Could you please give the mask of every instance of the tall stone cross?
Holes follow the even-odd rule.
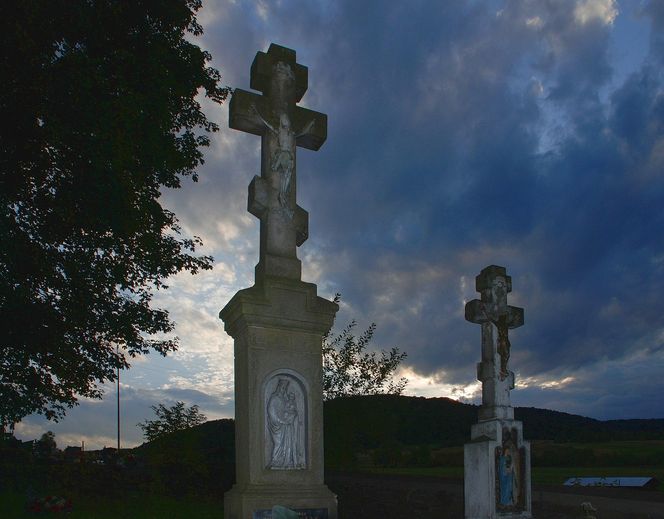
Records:
[[[480,420],[487,420],[495,418],[513,419],[513,410],[510,402],[509,391],[514,388],[514,374],[508,367],[511,346],[509,341],[508,330],[522,326],[524,322],[524,309],[507,305],[507,295],[512,289],[511,277],[507,275],[504,267],[492,265],[484,268],[476,278],[476,289],[481,295],[481,299],[474,299],[465,305],[465,320],[482,326],[482,361],[477,365],[478,378],[482,383],[482,405],[480,409]],[[497,340],[494,341],[493,329],[497,329]]]
[[[297,63],[295,51],[271,43],[267,53],[258,52],[252,64],[250,83],[252,89],[260,91],[262,95],[239,89],[235,90],[229,106],[229,124],[231,128],[261,136],[261,176],[255,176],[249,187],[248,211],[260,219],[260,258],[256,270],[257,281],[265,276],[295,279],[299,280],[301,275],[301,262],[297,259],[296,248],[308,238],[308,213],[296,204],[296,146],[318,151],[327,138],[327,115],[296,106],[306,91],[308,84],[308,68]]]

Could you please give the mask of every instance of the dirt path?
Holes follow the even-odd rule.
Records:
[[[327,473],[325,482],[339,497],[339,519],[463,519],[463,481],[435,477],[337,473]],[[560,487],[535,487],[533,493],[533,514],[536,519],[574,519],[580,516],[580,504],[589,500],[598,511],[597,519],[664,519],[664,494],[645,491],[627,491],[620,489],[619,495],[612,489],[567,489]]]

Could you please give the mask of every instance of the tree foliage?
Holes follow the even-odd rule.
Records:
[[[3,325],[0,353],[0,422],[11,423],[34,411],[56,420],[81,397],[101,398],[99,383],[115,379],[116,369],[128,368],[128,359],[154,350],[164,355],[177,348],[177,338],[154,339],[154,333],[169,334],[174,326],[166,311],[149,306],[155,289],[165,288],[164,279],[178,272],[211,268],[212,257],[194,255],[200,239],[183,237],[175,215],[161,206],[159,199],[162,188],[179,188],[183,177],[196,178],[195,170],[203,161],[201,148],[209,144],[208,134],[218,128],[204,116],[196,96],[199,91],[218,104],[226,98],[229,89],[219,86],[220,73],[207,65],[210,55],[188,40],[203,32],[195,17],[201,0],[173,0],[166,2],[99,0],[26,0],[5,3],[0,10],[0,78],[0,120],[4,122],[0,137],[0,321]]]
[[[46,431],[35,444],[35,452],[38,457],[43,458],[47,458],[51,456],[55,453],[57,449],[57,445],[55,439],[55,434],[51,431]]]
[[[400,362],[408,355],[395,347],[388,351],[381,350],[379,358],[376,351],[367,352],[366,348],[373,337],[377,325],[373,322],[359,337],[355,337],[352,333],[357,321],[353,320],[339,334],[331,337],[329,333],[323,339],[323,390],[324,400],[330,400],[339,396],[382,394],[401,394],[407,383],[407,379],[394,380],[394,374]],[[339,303],[340,295],[336,294],[334,302]]]
[[[194,404],[190,407],[185,408],[184,402],[179,401],[173,406],[168,408],[161,404],[157,406],[151,406],[158,418],[157,420],[146,420],[145,422],[137,424],[143,431],[146,441],[152,441],[168,433],[189,428],[201,424],[207,420],[207,417],[199,411],[199,406]]]

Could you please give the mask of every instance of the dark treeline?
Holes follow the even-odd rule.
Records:
[[[365,448],[374,448],[385,440],[394,439],[404,445],[416,445],[427,444],[442,447],[460,446],[468,441],[472,424],[476,423],[478,406],[464,403],[445,398],[434,398],[379,395],[341,398],[325,403],[325,442],[334,442],[338,439],[344,439],[344,443],[357,443]],[[664,419],[602,421],[561,412],[534,408],[515,408],[515,418],[524,423],[524,436],[530,440],[545,440],[557,442],[587,442],[660,439],[664,438]]]
[[[471,425],[476,422],[478,407],[445,398],[434,398],[376,395],[339,398],[325,403],[325,461],[327,467],[347,469],[368,465],[388,466],[409,465],[458,465],[463,463],[463,444],[469,440]],[[664,419],[602,421],[555,411],[532,408],[516,408],[515,417],[524,422],[524,436],[533,442],[533,463],[542,466],[609,463],[623,466],[636,463],[646,466],[653,453],[636,453],[632,450],[597,453],[590,443],[633,440],[660,440],[664,438]],[[223,467],[225,486],[232,481],[234,454],[234,420],[216,420],[163,438],[134,449],[137,456],[148,460],[151,465],[163,468],[164,478],[180,459],[197,466],[200,459],[215,466],[208,469],[213,472]],[[588,448],[564,445],[570,443],[588,443]]]
[[[61,495],[71,496],[82,495],[97,495],[114,498],[133,493],[171,496],[175,498],[189,496],[220,496],[232,486],[235,477],[234,420],[225,419],[207,422],[192,428],[171,433],[133,449],[123,449],[119,454],[112,448],[68,456],[67,452],[54,448],[47,450],[40,448],[41,441],[33,445],[6,438],[0,442],[0,488],[18,491],[28,496]]]
[[[171,495],[220,495],[232,486],[235,476],[234,420],[224,419],[210,421],[186,430],[171,433],[135,448],[123,451],[121,464],[70,463],[46,458],[37,451],[29,455],[23,450],[4,451],[0,457],[0,485],[24,488],[45,486],[48,481],[57,481],[64,491],[76,489],[90,493],[99,492],[108,494],[138,491]],[[462,403],[445,398],[432,398],[377,395],[340,398],[325,403],[325,465],[332,470],[354,470],[370,466],[387,467],[410,466],[463,466],[463,444],[470,439],[470,428],[477,418],[477,406]],[[661,466],[664,449],[664,419],[603,421],[559,412],[532,408],[516,408],[516,418],[523,421],[525,437],[532,442],[532,461],[534,466]],[[661,440],[650,444],[638,444],[635,440]]]

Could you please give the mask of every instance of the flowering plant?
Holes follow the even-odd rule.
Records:
[[[72,508],[71,500],[62,497],[54,496],[47,496],[43,498],[35,498],[29,501],[27,507],[28,512],[36,513],[40,513],[44,512],[49,513],[70,513]]]

